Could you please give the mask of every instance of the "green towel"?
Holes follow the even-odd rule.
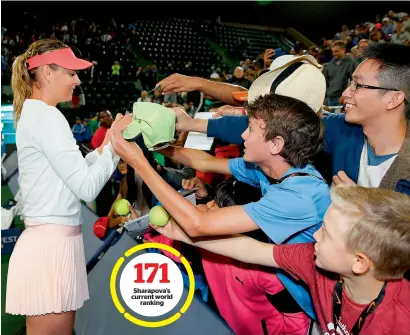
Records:
[[[157,145],[171,142],[175,136],[175,114],[172,110],[161,105],[149,102],[136,102],[133,106],[133,120],[122,134],[123,138],[129,140],[133,139],[141,133],[147,148],[152,151],[155,147]]]

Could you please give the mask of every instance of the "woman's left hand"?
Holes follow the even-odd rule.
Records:
[[[123,125],[119,122],[117,122],[118,114],[116,120],[112,125],[110,129],[109,136],[110,141],[114,150],[117,155],[121,157],[121,159],[132,166],[132,163],[138,162],[139,160],[144,159],[145,161],[145,157],[140,147],[134,142],[129,142],[122,138]]]

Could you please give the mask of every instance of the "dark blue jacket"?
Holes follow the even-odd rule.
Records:
[[[357,183],[360,164],[360,158],[364,142],[364,134],[361,126],[352,124],[345,122],[345,114],[333,114],[322,118],[325,125],[325,135],[324,139],[325,151],[331,155],[332,167],[332,175],[336,175],[340,171],[344,171],[350,179]],[[404,143],[397,157],[385,175],[381,182],[380,187],[402,192],[410,195],[410,125],[409,125]],[[218,119],[209,119],[208,124],[207,135],[210,137],[215,137],[232,144],[239,144],[243,143],[241,135],[246,129],[248,125],[248,116],[226,116]]]

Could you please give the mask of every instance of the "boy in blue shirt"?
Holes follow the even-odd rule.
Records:
[[[84,143],[88,143],[87,144],[91,142],[92,136],[91,127],[89,123],[89,119],[85,118],[83,122],[84,131],[83,135],[83,139]]]
[[[84,132],[85,130],[80,117],[76,117],[75,123],[72,129],[72,132],[74,137],[77,142],[78,143],[82,143],[84,139]]]
[[[125,161],[134,168],[161,203],[191,237],[211,235],[223,235],[248,232],[262,229],[274,243],[312,242],[314,232],[321,227],[324,214],[330,204],[329,187],[318,172],[309,164],[311,159],[321,149],[323,130],[320,119],[306,103],[290,97],[271,94],[258,98],[248,106],[249,124],[242,136],[245,141],[245,157],[232,160],[214,157],[202,151],[173,147],[162,150],[161,153],[185,165],[203,172],[213,172],[232,175],[242,182],[261,188],[263,196],[260,201],[241,206],[229,207],[203,213],[170,187],[147,162],[141,150],[136,144],[127,142],[122,138],[120,129],[111,129],[112,135],[110,139],[116,153]],[[279,278],[297,302],[310,317],[315,317],[311,299],[305,287],[299,284],[286,274],[277,272]],[[321,96],[323,102],[324,91],[318,91]]]

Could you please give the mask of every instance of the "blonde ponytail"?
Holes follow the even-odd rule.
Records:
[[[24,101],[30,97],[32,93],[32,83],[33,81],[32,76],[29,72],[26,63],[27,58],[25,54],[22,54],[17,57],[13,63],[12,68],[12,74],[11,83],[13,94],[13,98],[14,118],[15,128],[17,128],[17,124],[20,117]]]
[[[31,97],[32,93],[32,86],[36,79],[36,69],[28,70],[27,64],[27,60],[31,57],[45,53],[50,51],[69,47],[60,41],[49,39],[43,39],[34,42],[30,45],[26,52],[18,56],[15,60],[12,66],[12,76],[11,83],[13,94],[13,102],[15,126],[17,129],[17,124],[20,118],[23,106],[25,100]],[[52,63],[50,66],[54,66]]]

